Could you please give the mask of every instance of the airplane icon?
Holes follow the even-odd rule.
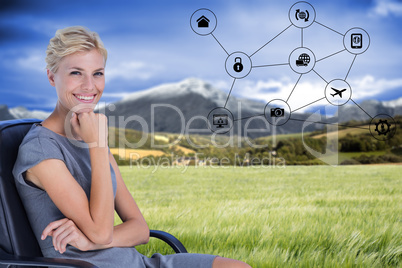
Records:
[[[346,91],[347,90],[346,88],[341,90],[336,89],[332,87],[330,88],[336,92],[337,93],[331,94],[330,95],[334,97],[337,95],[341,96],[339,97],[342,98],[342,92]]]

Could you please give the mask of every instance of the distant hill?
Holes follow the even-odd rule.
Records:
[[[224,106],[231,111],[235,119],[250,117],[263,114],[266,103],[249,99],[236,97],[232,94],[227,101],[227,93],[202,80],[194,78],[190,78],[176,83],[167,83],[141,91],[135,92],[116,102],[97,110],[109,116],[109,124],[113,127],[123,127],[146,132],[183,133],[186,126],[190,128],[190,134],[202,134],[211,135],[212,133],[207,126],[206,119],[210,111],[215,108]],[[381,102],[372,100],[364,101],[358,105],[364,109],[364,111],[351,102],[338,108],[337,114],[338,118],[331,118],[332,122],[366,121],[370,118],[366,113],[373,117],[378,114],[386,114],[393,116],[402,114],[402,98],[393,101]],[[291,120],[275,129],[265,120],[263,116],[255,117],[251,120],[240,120],[235,122],[232,134],[244,136],[244,129],[255,130],[246,134],[250,138],[254,138],[272,135],[273,130],[277,135],[297,133],[302,132],[304,121],[312,114],[304,113],[294,113],[291,118],[298,120]],[[43,119],[47,117],[48,113],[41,111],[30,111],[23,107],[17,107],[9,109],[6,105],[0,105],[0,120],[6,120],[16,118],[36,118]],[[303,132],[310,132],[324,128],[322,124],[310,124]]]
[[[397,115],[402,115],[402,97],[398,99],[391,101],[384,101],[382,102],[374,100],[366,100],[359,104],[362,109],[352,103],[353,104],[347,104],[339,107],[338,112],[339,122],[346,122],[354,120],[357,121],[363,121],[369,119],[368,115],[374,117],[379,114],[386,114],[394,118]]]
[[[224,106],[228,97],[228,93],[218,89],[209,83],[195,78],[190,78],[177,83],[165,84],[142,91],[133,93],[120,101],[113,103],[113,109],[106,108],[100,110],[108,116],[114,117],[117,124],[119,118],[126,118],[125,126],[132,129],[141,130],[143,126],[132,117],[132,120],[126,120],[131,116],[136,116],[145,120],[148,127],[145,131],[176,133],[184,131],[182,122],[190,128],[192,134],[213,134],[207,127],[206,119],[210,111],[215,108]],[[227,103],[226,108],[230,110],[236,119],[249,117],[264,114],[265,103],[249,99],[235,97],[231,95]],[[232,130],[234,135],[244,135],[244,130],[247,123],[248,130],[257,130],[259,131],[249,132],[247,136],[253,138],[272,134],[272,126],[267,123],[263,116],[259,116],[248,122],[245,120],[236,121]],[[298,121],[289,122],[275,130],[277,134],[297,133],[301,131],[303,122]],[[305,130],[312,131],[321,128],[322,126],[312,125]],[[296,117],[302,120],[308,117],[306,114],[297,114]]]
[[[114,103],[113,110],[107,108],[103,111],[106,115],[114,117],[116,125],[119,117],[125,119],[124,125],[130,129],[142,130],[143,126],[132,117],[132,121],[127,119],[131,116],[137,116],[143,119],[148,128],[144,131],[179,133],[184,130],[181,123],[183,119],[186,126],[191,122],[190,128],[193,134],[213,134],[208,130],[206,119],[210,111],[215,108],[224,106],[227,100],[228,93],[216,88],[211,84],[199,79],[190,78],[179,82],[165,84],[142,91],[133,93],[121,100]],[[244,129],[259,130],[246,135],[251,138],[261,137],[271,135],[273,130],[277,135],[297,133],[302,132],[304,121],[312,114],[306,113],[294,113],[291,118],[298,120],[290,120],[284,125],[277,127],[274,131],[272,126],[266,122],[263,116],[257,117],[250,121],[242,120],[235,122],[232,134],[244,136]],[[244,98],[238,98],[231,94],[226,106],[233,114],[235,118],[245,118],[263,114],[266,103]],[[402,113],[402,98],[391,102],[365,101],[360,106],[373,117],[378,114],[383,113],[393,116]],[[370,118],[364,111],[352,103],[354,105],[345,105],[339,107],[337,114],[340,122],[357,121],[364,121]],[[324,124],[311,124],[303,131],[308,132],[324,128]],[[338,118],[334,117],[327,122],[337,123]],[[154,110],[150,109],[154,104]]]
[[[7,105],[0,105],[0,120],[6,120],[15,119],[15,118],[10,112]]]

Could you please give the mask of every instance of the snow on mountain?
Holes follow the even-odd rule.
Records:
[[[125,118],[128,122],[123,122],[125,127],[145,131],[180,133],[186,129],[191,129],[191,132],[201,134],[212,133],[209,129],[206,122],[208,116],[215,108],[224,107],[232,113],[236,126],[231,129],[235,135],[243,135],[247,128],[249,137],[265,136],[270,134],[272,127],[267,127],[268,124],[260,114],[263,114],[266,103],[249,99],[241,98],[237,97],[217,88],[210,83],[196,78],[190,78],[176,83],[165,84],[139,92],[133,93],[127,96],[120,101],[113,103],[113,110],[106,107],[103,112],[110,118],[116,118],[111,122],[117,122],[122,123],[121,119]],[[275,130],[277,134],[292,133],[300,132],[303,123],[295,121]],[[298,115],[302,121],[303,115]],[[140,122],[134,118],[141,118]],[[236,120],[236,119],[244,118],[244,120]],[[250,130],[261,130],[260,132]]]
[[[177,83],[168,83],[164,84],[145,90],[139,92],[135,92],[123,98],[121,102],[131,101],[146,97],[147,98],[166,99],[183,95],[191,93],[195,93],[200,95],[205,98],[214,100],[218,102],[225,102],[227,97],[226,93],[214,87],[210,84],[202,80],[195,78],[189,78],[184,80]]]
[[[226,108],[232,111],[236,111],[240,101],[243,108],[253,114],[261,114],[265,106],[265,103],[249,99],[241,98],[234,96],[233,94],[228,97],[229,93],[219,89],[208,82],[195,78],[187,78],[187,79],[174,83],[167,83],[141,91],[132,93],[128,95],[118,102],[120,104],[129,103],[138,100],[152,100],[153,103],[158,103],[171,102],[172,99],[181,99],[179,98],[188,99],[189,95],[197,96],[201,99],[204,99],[214,103],[214,107],[223,107],[226,103]]]
[[[9,112],[14,118],[18,119],[27,118],[45,119],[51,114],[48,112],[46,112],[38,110],[29,111],[27,108],[20,106],[12,108],[11,109],[10,107]]]
[[[383,106],[393,108],[402,107],[402,97],[399,98],[399,99],[388,101],[383,101],[381,102]]]

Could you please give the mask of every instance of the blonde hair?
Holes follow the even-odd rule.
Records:
[[[107,57],[107,51],[104,46],[99,36],[96,32],[93,32],[86,28],[81,26],[73,26],[62,29],[57,30],[55,36],[51,38],[48,46],[46,52],[46,60],[45,58],[47,64],[46,68],[53,72],[53,73],[57,72],[60,60],[64,57],[73,53],[81,51],[89,51],[93,49],[97,49],[104,58],[104,62],[106,63]]]

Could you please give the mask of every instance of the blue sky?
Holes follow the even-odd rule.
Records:
[[[44,58],[47,44],[57,29],[75,25],[82,25],[99,33],[109,53],[106,69],[106,85],[103,102],[115,102],[130,93],[165,83],[177,82],[190,77],[196,77],[210,82],[228,93],[234,80],[226,73],[224,65],[227,55],[211,35],[201,36],[193,32],[190,26],[190,17],[198,8],[208,8],[217,16],[217,27],[213,33],[228,53],[240,51],[250,55],[290,25],[288,14],[290,7],[298,1],[264,0],[243,0],[143,1],[113,1],[58,1],[54,0],[40,1],[27,1],[17,0],[0,3],[0,103],[13,107],[22,105],[32,110],[36,109],[51,111],[55,105],[57,98],[54,88],[47,81]],[[316,21],[342,34],[355,27],[363,28],[370,35],[370,46],[366,52],[357,56],[346,81],[351,85],[353,100],[360,102],[366,99],[393,100],[402,97],[402,37],[401,33],[402,19],[402,0],[334,0],[309,1],[316,11]],[[273,99],[287,99],[300,76],[288,66],[254,68],[246,78],[236,80],[232,93],[237,96],[251,98],[267,102]],[[292,26],[252,57],[254,65],[285,63],[293,49],[300,46],[300,29]],[[319,59],[344,49],[342,36],[315,23],[304,30],[304,45],[310,48]],[[302,77],[289,100],[290,105],[294,110],[322,97],[326,82],[311,71]],[[316,70],[327,81],[344,78],[355,56],[347,52],[343,52],[316,64]]]

